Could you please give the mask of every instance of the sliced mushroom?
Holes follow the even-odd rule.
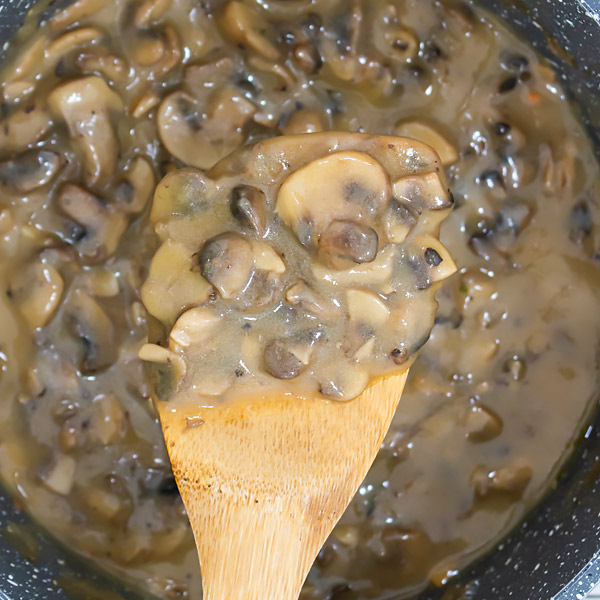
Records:
[[[171,349],[184,348],[203,343],[210,336],[211,336],[222,319],[219,315],[209,309],[197,307],[188,310],[179,317],[173,327],[170,333],[170,345]]]
[[[70,183],[62,186],[58,194],[57,203],[58,208],[82,228],[71,241],[77,249],[82,258],[89,262],[100,262],[113,254],[127,225],[127,217],[112,206],[107,205],[99,198],[80,187]]]
[[[414,241],[416,246],[420,248],[421,255],[418,259],[420,263],[424,265],[427,273],[427,278],[430,283],[440,281],[447,278],[451,275],[456,272],[457,268],[447,249],[442,244],[440,241],[432,236],[425,235]]]
[[[318,263],[314,265],[312,269],[314,276],[318,279],[331,284],[344,286],[350,285],[382,284],[389,281],[392,274],[393,265],[396,255],[396,247],[389,245],[380,252],[375,260],[369,263],[365,263],[341,270],[329,268]]]
[[[319,252],[319,258],[328,265],[338,269],[347,268],[353,264],[372,262],[376,258],[378,247],[378,236],[373,228],[350,221],[335,220],[331,222],[323,232],[318,242]]]
[[[338,313],[337,307],[333,305],[330,301],[316,292],[304,281],[299,281],[292,286],[286,291],[285,298],[287,302],[293,305],[301,305],[306,310],[326,319],[334,318]]]
[[[467,439],[475,443],[480,443],[489,441],[495,438],[501,434],[503,427],[503,421],[495,412],[488,407],[479,404],[469,406],[466,410],[462,420],[463,425]]]
[[[145,115],[160,103],[160,97],[153,92],[146,92],[130,106],[130,112],[132,116],[139,119]]]
[[[230,207],[231,211],[234,217],[244,225],[251,228],[259,237],[264,237],[267,231],[267,216],[266,197],[264,192],[258,188],[248,185],[236,185],[231,192]]]
[[[394,199],[391,204],[387,214],[384,218],[384,222],[385,230],[388,240],[395,244],[400,244],[404,242],[409,234],[417,223],[417,218],[406,204],[398,201]]]
[[[270,375],[278,379],[293,379],[299,376],[306,366],[289,348],[284,340],[274,340],[265,347],[263,358],[263,367]]]
[[[168,25],[161,30],[152,30],[144,31],[135,36],[131,41],[132,47],[130,52],[133,61],[142,67],[148,67],[147,77],[148,81],[156,81],[163,77],[181,61],[182,53],[180,42],[176,30]]]
[[[208,113],[204,113],[204,106],[187,94],[180,91],[172,93],[164,99],[159,108],[157,116],[157,122],[161,139],[168,151],[174,156],[185,163],[206,170],[242,143],[243,139],[241,128],[249,120],[256,109],[243,95],[233,88],[228,87],[220,90],[213,98],[210,104]]]
[[[249,283],[254,267],[254,259],[252,245],[242,235],[231,232],[227,232],[209,240],[203,245],[198,257],[201,272],[204,278],[216,287],[223,298],[228,299],[237,296]]]
[[[27,193],[46,184],[51,181],[58,171],[60,167],[60,157],[54,152],[46,150],[31,150],[13,159],[0,164],[0,183],[10,189],[22,193]]]
[[[153,389],[157,398],[164,401],[168,401],[177,390],[187,371],[185,360],[173,351],[155,344],[146,343],[140,349],[138,353],[139,359],[151,364],[153,368],[149,369],[149,378],[153,385]]]
[[[254,264],[256,269],[267,271],[278,274],[284,273],[286,269],[285,264],[282,259],[269,244],[262,242],[256,242],[253,244]]]
[[[0,122],[0,148],[9,153],[18,152],[24,150],[44,137],[50,130],[53,124],[50,113],[37,102],[32,102],[21,109],[11,114]]]
[[[54,89],[48,97],[48,103],[55,116],[65,121],[74,144],[79,148],[84,160],[84,175],[87,183],[92,186],[113,174],[118,154],[118,145],[112,125],[112,115],[123,112],[123,105],[119,95],[112,91],[101,77],[90,76],[65,83]]]
[[[390,315],[390,311],[382,299],[373,293],[364,290],[356,289],[349,289],[346,293],[346,297],[348,305],[348,310],[350,319],[358,323],[364,323],[373,327],[380,327],[386,323]]]
[[[455,147],[440,133],[430,126],[420,121],[409,121],[398,123],[395,127],[393,133],[399,136],[406,137],[420,141],[434,148],[438,153],[444,166],[449,166],[458,160],[458,153]]]
[[[370,378],[368,370],[360,366],[353,362],[351,364],[338,362],[336,365],[330,364],[323,367],[321,371],[321,379],[319,385],[319,391],[322,395],[335,400],[342,401],[347,401],[352,399],[362,393],[369,383]]]
[[[40,474],[40,478],[46,487],[55,493],[66,497],[72,489],[77,462],[73,457],[63,454],[59,454],[52,463]]]
[[[132,162],[128,170],[125,178],[118,184],[115,194],[115,199],[120,208],[129,214],[135,214],[140,212],[144,209],[154,190],[155,182],[154,174],[152,168],[147,160],[141,157],[137,157]]]
[[[221,17],[221,25],[226,37],[235,44],[253,51],[271,61],[276,61],[280,55],[279,51],[269,39],[275,37],[267,20],[263,18],[258,9],[254,9],[238,1],[230,1],[225,5]]]
[[[50,320],[60,303],[64,287],[63,279],[57,270],[52,266],[37,262],[15,273],[10,282],[8,293],[31,328],[43,327]]]
[[[66,330],[81,343],[80,351],[79,370],[86,375],[92,374],[110,367],[117,358],[118,347],[116,343],[114,326],[112,322],[98,303],[90,296],[80,291],[76,291],[69,298],[64,309],[63,318]]]
[[[379,13],[373,23],[372,38],[376,47],[385,57],[405,63],[413,60],[417,55],[419,47],[418,41],[414,32],[401,23],[401,14],[396,4],[387,3]]]
[[[172,0],[143,0],[136,8],[133,20],[137,27],[142,28],[158,20],[172,5]]]
[[[162,244],[155,254],[150,264],[148,276],[141,289],[141,298],[148,311],[156,318],[167,323],[173,323],[177,317],[185,308],[201,304],[207,299],[211,289],[210,285],[198,272],[194,271],[194,261],[191,253],[182,246],[171,240]]]
[[[443,187],[439,175],[434,172],[423,175],[414,175],[403,177],[395,181],[392,185],[393,192],[396,199],[405,201],[417,209],[419,213],[423,210],[445,210],[451,207],[453,202],[448,190]]]
[[[107,5],[105,0],[78,0],[65,8],[57,12],[50,20],[50,26],[53,31],[58,31],[84,19],[97,12]]]
[[[385,210],[389,200],[389,186],[386,172],[378,162],[365,153],[350,151],[333,153],[313,161],[297,170],[284,181],[278,193],[276,210],[283,221],[292,228],[302,243],[316,245],[320,235],[333,220],[350,220],[358,223],[371,219]]]
[[[296,111],[292,114],[287,122],[282,128],[282,132],[286,135],[291,135],[320,132],[324,129],[320,114],[317,110],[311,109],[301,109]]]
[[[105,54],[87,53],[83,52],[77,58],[77,63],[83,74],[90,75],[97,75],[115,83],[121,83],[127,80],[129,72],[128,66],[123,59],[111,54]]]
[[[67,32],[60,36],[46,47],[45,54],[45,66],[49,67],[56,64],[68,53],[78,46],[98,41],[104,37],[104,32],[96,27],[82,27]]]

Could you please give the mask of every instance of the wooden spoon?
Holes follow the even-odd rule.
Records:
[[[296,600],[313,560],[355,493],[377,454],[402,394],[412,356],[393,374],[375,380],[356,398],[347,403],[295,396],[288,392],[299,387],[272,387],[270,392],[204,407],[200,394],[207,390],[207,378],[194,381],[193,355],[170,344],[169,349],[150,343],[139,355],[148,361],[165,364],[175,373],[158,379],[164,397],[156,402],[173,470],[194,532],[202,571],[205,600]],[[198,244],[211,235],[206,206],[219,207],[233,188],[241,184],[278,191],[303,165],[322,164],[319,158],[340,151],[367,153],[369,168],[386,170],[382,180],[396,198],[415,198],[415,211],[420,217],[412,235],[413,252],[433,253],[435,259],[427,264],[427,286],[430,308],[433,312],[433,295],[443,279],[456,270],[451,258],[436,238],[440,224],[452,206],[437,153],[418,141],[384,136],[328,132],[270,139],[242,149],[219,162],[207,174],[187,168],[166,176],[156,190],[150,220],[163,244],[150,265],[150,273],[142,289],[142,299],[151,314],[170,330],[183,309],[203,303],[210,288],[197,273]],[[303,176],[303,197],[310,198],[318,221],[321,183],[314,191],[311,183],[329,181],[317,167],[318,175]],[[290,203],[277,206],[279,218],[292,227],[301,215],[292,196],[282,194]],[[345,210],[344,185],[327,185],[337,214]],[[202,357],[205,349],[200,339],[196,345]],[[359,178],[353,166],[348,177]],[[434,321],[430,311],[423,322]],[[417,346],[422,338],[407,341]]]
[[[173,469],[193,530],[200,560],[205,600],[296,600],[309,570],[321,547],[351,500],[374,460],[392,420],[406,381],[408,371],[376,380],[357,398],[349,402],[330,402],[284,395],[274,398],[261,398],[241,404],[214,408],[170,408],[168,403],[158,403],[161,423]]]

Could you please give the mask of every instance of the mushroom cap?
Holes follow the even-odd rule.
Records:
[[[368,222],[383,211],[389,202],[390,190],[388,178],[382,166],[368,154],[354,151],[342,151],[329,154],[315,160],[294,172],[283,184],[278,192],[276,210],[282,220],[292,229],[303,243],[309,241],[304,239],[303,226],[308,225],[310,229],[310,241],[317,243],[320,236],[329,226],[333,220]]]

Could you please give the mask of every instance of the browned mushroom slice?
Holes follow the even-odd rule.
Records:
[[[185,163],[200,168],[209,168],[224,156],[242,143],[243,139],[241,129],[256,110],[253,104],[234,88],[227,87],[218,91],[211,101],[205,114],[204,109],[206,108],[186,93],[179,91],[167,96],[160,105],[157,117],[157,122],[161,139],[168,151],[174,156]]]
[[[64,285],[62,277],[54,267],[37,262],[16,273],[10,282],[9,289],[10,298],[15,302],[23,316],[32,328],[43,327],[51,318],[59,304],[62,296]]]
[[[102,261],[114,252],[127,225],[127,220],[124,215],[105,203],[101,199],[73,184],[65,184],[59,191],[57,202],[58,208],[82,228],[80,233],[74,237],[73,243],[84,260],[91,262]]]
[[[85,180],[89,185],[93,185],[114,173],[118,151],[118,146],[112,123],[112,115],[123,112],[123,105],[120,98],[100,77],[89,76],[59,85],[48,97],[49,106],[57,118],[61,118],[67,125],[71,138],[83,156]]]
[[[193,252],[189,252],[181,245],[171,240],[162,244],[151,260],[148,276],[141,289],[142,300],[148,311],[156,318],[166,323],[172,324],[180,313],[186,308],[201,304],[206,300],[212,287],[199,273],[194,270]]]
[[[18,152],[24,150],[41,139],[48,133],[52,126],[52,118],[48,111],[37,102],[32,102],[21,109],[11,114],[0,122],[0,147],[7,152]]]
[[[21,193],[26,193],[44,185],[50,181],[56,174],[60,166],[60,157],[54,152],[46,150],[31,150],[13,159],[0,164],[0,183],[6,187]]]
[[[236,44],[254,51],[270,61],[276,61],[279,57],[279,51],[268,38],[275,37],[267,20],[263,18],[258,9],[254,9],[238,1],[230,1],[225,6],[222,13],[220,23],[226,37]]]
[[[71,295],[65,306],[63,317],[66,329],[72,336],[80,342],[80,358],[79,367],[82,373],[91,374],[107,368],[114,363],[117,357],[117,346],[115,342],[115,331],[111,321],[97,301],[83,292],[78,291]]]
[[[132,162],[124,178],[117,187],[115,195],[115,199],[117,203],[125,212],[134,214],[140,212],[144,209],[154,190],[155,182],[154,174],[152,168],[147,160],[141,157],[137,157]]]
[[[117,56],[111,54],[91,53],[84,52],[80,54],[77,59],[77,63],[84,74],[89,75],[98,75],[114,83],[122,83],[127,79],[129,72],[126,62]]]

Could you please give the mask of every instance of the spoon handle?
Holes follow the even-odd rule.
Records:
[[[399,401],[408,371],[374,381],[360,396],[349,402],[327,402],[323,400],[288,396],[258,399],[240,404],[211,408],[185,407],[169,408],[169,403],[159,404],[161,422],[174,473],[194,532],[202,571],[205,600],[296,600],[314,559],[367,473],[381,445]],[[202,424],[191,428],[185,424],[191,422]]]

